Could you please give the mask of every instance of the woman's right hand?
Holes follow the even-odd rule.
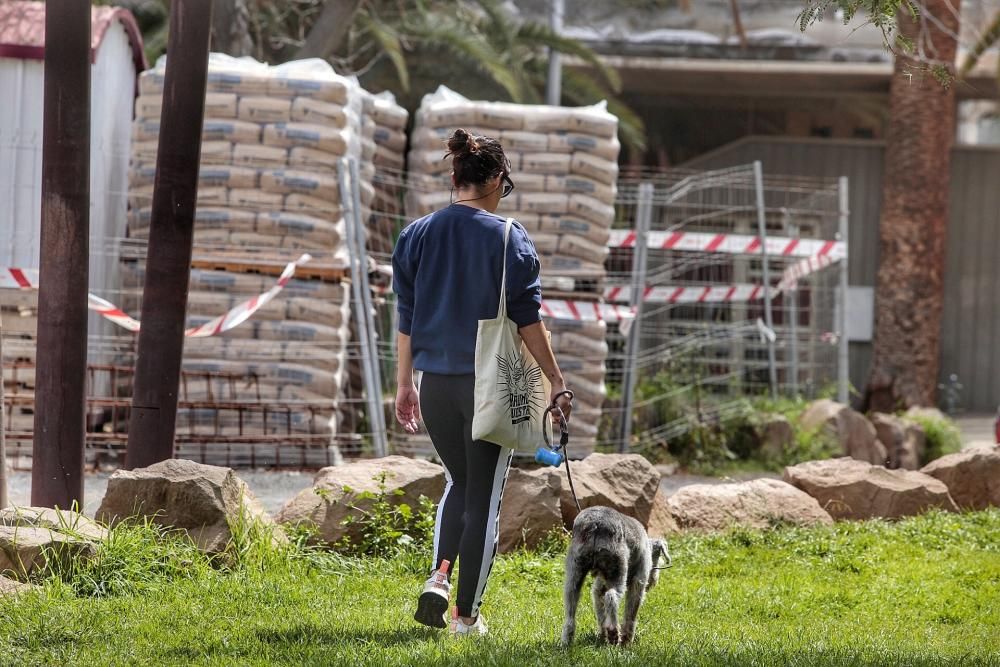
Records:
[[[572,402],[568,395],[564,394],[560,396],[560,392],[564,392],[568,389],[563,382],[553,384],[550,399],[550,404],[555,402],[563,412],[563,414],[568,424],[572,410]],[[558,426],[559,415],[554,411],[552,411],[553,425]]]
[[[400,386],[397,391],[395,402],[395,413],[397,420],[407,433],[414,434],[418,432],[420,419],[419,396],[416,388],[412,386]]]

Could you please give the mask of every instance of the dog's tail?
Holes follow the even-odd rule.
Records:
[[[659,573],[659,563],[662,557],[666,561],[665,565],[669,567],[671,561],[666,542],[660,539],[650,539],[651,565],[651,569],[646,589],[648,591],[652,589],[658,581]]]

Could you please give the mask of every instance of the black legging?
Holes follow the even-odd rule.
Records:
[[[447,485],[438,507],[434,538],[434,569],[440,567],[441,561],[460,562],[457,601],[458,615],[466,617],[477,616],[496,551],[498,539],[500,503],[513,451],[491,443],[471,440],[471,429],[474,407],[474,375],[439,375],[423,373],[419,389],[421,414],[434,446],[446,470]]]

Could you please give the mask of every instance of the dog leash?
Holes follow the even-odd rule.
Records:
[[[582,510],[575,488],[569,463],[568,446],[569,434],[568,419],[557,402],[559,398],[566,396],[571,403],[575,394],[569,390],[564,390],[555,395],[550,406],[546,409],[545,413],[553,412],[557,414],[560,430],[560,439],[558,447],[553,447],[547,431],[543,428],[543,438],[551,451],[557,453],[563,449],[563,460],[567,473],[567,477],[574,502],[578,511]]]

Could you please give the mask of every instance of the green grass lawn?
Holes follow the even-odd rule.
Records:
[[[41,593],[0,601],[0,664],[212,664],[359,664],[582,665],[587,664],[676,665],[947,665],[1000,664],[1000,510],[962,515],[936,513],[897,523],[841,523],[832,528],[732,532],[711,536],[688,535],[671,540],[674,568],[665,570],[642,610],[636,643],[628,648],[609,648],[596,644],[593,610],[581,603],[577,644],[567,651],[555,643],[561,626],[562,545],[555,539],[549,551],[504,556],[496,563],[483,610],[492,630],[488,638],[455,642],[410,620],[426,566],[419,554],[411,551],[391,560],[349,558],[298,546],[274,552],[253,541],[235,546],[224,562],[212,564],[178,540],[157,540],[150,528],[117,529],[100,559],[87,567],[48,573]]]

